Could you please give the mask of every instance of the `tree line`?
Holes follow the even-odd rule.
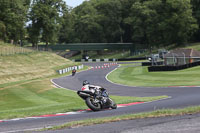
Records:
[[[0,0],[0,39],[6,42],[10,42],[12,40],[16,43],[20,40],[28,40],[34,48],[40,41],[45,42],[46,46],[50,44],[63,43],[117,43],[119,42],[126,43],[130,42],[140,44],[144,47],[148,48],[153,47],[166,46],[170,44],[174,44],[181,45],[190,41],[196,42],[200,40],[200,0],[92,0],[86,1],[77,7],[73,8],[67,6],[63,0]]]

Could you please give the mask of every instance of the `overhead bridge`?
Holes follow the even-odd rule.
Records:
[[[134,44],[132,43],[67,43],[69,44],[64,44],[50,45],[49,48],[51,48],[53,50],[106,50],[104,49],[113,50],[117,50],[122,49],[122,50],[124,49],[134,51]]]

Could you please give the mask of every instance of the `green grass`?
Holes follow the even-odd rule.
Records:
[[[50,81],[50,79],[46,78],[48,79],[41,79],[29,81],[19,84],[11,85],[0,90],[0,119],[6,119],[23,117],[32,116],[42,115],[47,114],[51,114],[63,112],[76,111],[82,109],[87,109],[88,107],[86,106],[84,101],[73,91],[65,89],[53,87]],[[168,96],[148,97],[128,97],[114,96],[110,96],[118,103],[123,103],[147,101],[151,101],[165,98]]]
[[[45,114],[49,114],[59,112],[64,112],[85,108],[84,104],[81,99],[77,96],[75,92],[68,90],[53,87],[48,79],[44,80],[40,80],[13,86],[2,90],[0,90],[0,119],[6,119],[20,117],[33,116]]]
[[[136,61],[130,61],[132,62],[136,62],[134,64],[130,63],[132,64],[120,64],[120,67],[126,67],[137,66],[141,66],[143,64],[140,62],[147,62],[147,60],[140,60]],[[124,62],[123,61],[123,63],[124,63]]]
[[[61,125],[48,128],[41,129],[40,131],[51,130],[55,130],[67,128],[73,128],[83,126],[89,126],[97,124],[103,124],[112,122],[116,122],[124,120],[132,120],[136,119],[151,118],[162,117],[171,116],[184,115],[191,114],[200,113],[200,106],[195,106],[197,107],[189,107],[182,109],[168,109],[158,110],[150,112],[141,113],[133,114],[129,114],[117,116],[108,117],[100,118],[89,119],[77,121],[68,122],[68,123]]]
[[[133,86],[147,86],[158,87],[177,86],[199,86],[200,84],[200,78],[199,80],[200,74],[200,66],[187,69],[178,71],[158,72],[148,72],[147,67],[144,67],[140,66],[138,67],[121,67],[114,71],[109,75],[108,74],[108,79],[112,81],[113,82],[126,85]]]
[[[45,52],[33,52],[35,53],[23,54],[19,54],[7,56],[1,56],[0,59],[0,84],[3,84],[11,82],[15,82],[23,80],[33,79],[35,78],[39,78],[56,74],[56,70],[70,66],[77,65],[69,60],[63,58],[56,55],[56,54]]]

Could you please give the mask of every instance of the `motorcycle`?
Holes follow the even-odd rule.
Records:
[[[77,91],[77,94],[84,100],[85,100],[86,105],[93,111],[99,111],[105,109],[110,109],[108,108],[115,109],[117,108],[117,104],[110,98],[108,92],[103,88],[99,86],[96,86],[90,87],[90,91],[85,91],[85,87],[84,86],[80,89],[82,90]]]
[[[76,73],[76,69],[73,69],[72,71],[72,75],[73,77]]]

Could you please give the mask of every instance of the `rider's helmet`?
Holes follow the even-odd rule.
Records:
[[[84,85],[91,84],[86,80],[84,80],[83,83],[83,87]]]

